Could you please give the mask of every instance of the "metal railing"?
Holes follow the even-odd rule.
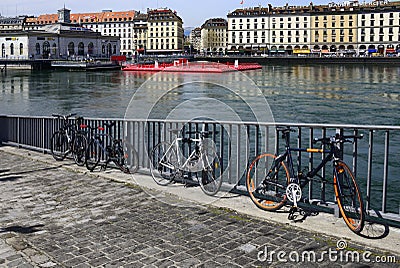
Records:
[[[298,131],[292,134],[292,147],[318,147],[312,142],[315,137],[329,136],[339,132],[345,134],[363,134],[365,138],[352,144],[343,144],[343,159],[353,170],[361,189],[367,210],[376,212],[379,217],[395,222],[400,223],[400,176],[400,164],[399,160],[400,152],[400,127],[390,126],[377,126],[355,125],[272,123],[240,122],[186,121],[156,120],[136,120],[85,118],[85,123],[94,126],[100,125],[105,122],[117,121],[116,127],[111,134],[117,138],[127,140],[138,151],[140,171],[147,172],[150,165],[148,154],[153,147],[160,141],[173,141],[174,135],[169,129],[181,129],[180,135],[184,136],[187,131],[207,129],[213,131],[211,138],[214,142],[220,157],[223,173],[224,189],[233,189],[245,195],[245,177],[249,162],[258,154],[266,151],[273,152],[282,151],[283,145],[275,129],[276,125],[290,126]],[[21,147],[49,153],[50,145],[49,141],[53,132],[57,130],[62,124],[60,120],[49,117],[5,116],[0,116],[0,140],[3,144]],[[312,181],[306,189],[309,200],[319,200],[324,206],[335,203],[334,193],[329,183]],[[318,154],[300,152],[294,156],[299,170],[306,169],[311,170],[324,157]],[[328,166],[322,170],[320,175],[332,182],[332,173]],[[183,153],[191,150],[182,146]]]

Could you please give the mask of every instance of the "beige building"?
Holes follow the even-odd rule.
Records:
[[[357,33],[357,26],[358,22],[357,15],[355,12],[354,6],[349,4],[350,5],[337,6],[333,5],[313,7],[313,14],[311,17],[311,38],[312,52],[317,53],[329,53],[352,54],[356,53]]]
[[[222,18],[213,18],[208,20],[201,26],[200,43],[200,51],[204,53],[212,53],[225,54],[227,49],[227,36],[228,24],[226,20]]]
[[[184,36],[183,23],[182,19],[178,16],[176,12],[166,8],[164,9],[160,9],[148,10],[148,19],[147,23],[148,27],[147,41],[147,45],[146,52],[152,54],[167,54],[182,53],[184,48]]]
[[[133,54],[137,55],[146,53],[147,39],[148,27],[147,18],[147,14],[137,14],[134,19],[133,24],[133,37],[132,42]]]
[[[326,55],[344,56],[365,55],[388,55],[400,53],[400,1],[393,2],[383,1],[373,1],[369,3],[360,3],[356,0],[351,0],[339,4],[335,3],[316,6],[311,3],[307,6],[291,6],[287,5],[283,7],[258,7],[242,9],[238,9],[228,14],[228,52],[235,53],[254,54],[267,53],[271,55],[313,54],[321,56]]]

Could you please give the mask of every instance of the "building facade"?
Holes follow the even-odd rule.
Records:
[[[142,13],[133,10],[125,11],[119,11],[103,10],[102,12],[69,14],[71,23],[76,23],[95,32],[100,33],[105,36],[112,36],[120,38],[120,54],[130,56],[147,53],[164,54],[181,53],[183,50],[184,37],[183,30],[183,21],[175,12],[167,8],[150,10],[146,13]],[[60,17],[56,14],[45,14],[37,17],[27,18],[24,28],[27,30],[38,30],[47,25],[59,22]]]
[[[91,30],[76,23],[71,23],[68,9],[59,9],[57,23],[47,24],[34,30],[16,31],[4,33],[0,33],[1,58],[20,59],[46,59],[50,58],[105,57],[109,58],[112,55],[118,55],[120,50],[120,42],[119,37],[109,36],[103,36],[99,33]]]
[[[178,16],[176,12],[166,8],[164,9],[160,9],[148,10],[148,16],[147,53],[154,54],[165,54],[182,53],[184,48],[184,34],[183,23],[182,19]]]
[[[283,54],[287,55],[296,54],[316,54],[349,56],[358,55],[391,55],[400,53],[400,1],[393,2],[383,1],[374,1],[362,4],[354,0],[338,4],[333,3],[316,6],[311,3],[307,6],[291,6],[287,5],[283,7],[258,7],[242,9],[238,9],[228,14],[228,52],[233,53],[260,54]]]
[[[227,49],[228,37],[227,39],[228,24],[226,19],[220,18],[211,18],[206,21],[201,27],[200,51],[204,53],[212,53],[225,54]]]
[[[197,27],[191,31],[189,37],[189,42],[193,47],[195,53],[201,52],[200,51],[201,47],[201,28],[199,27]]]

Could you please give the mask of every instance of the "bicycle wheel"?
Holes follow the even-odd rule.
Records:
[[[365,215],[362,198],[359,190],[354,176],[349,167],[343,162],[339,162],[335,165],[334,174],[334,189],[339,209],[344,220],[347,225],[352,231],[356,233],[360,233],[364,226]]]
[[[88,170],[93,171],[98,165],[100,161],[103,150],[99,143],[94,139],[92,139],[88,145],[86,151],[86,156],[85,163]]]
[[[75,162],[78,166],[83,166],[85,163],[86,152],[87,146],[87,139],[85,135],[81,133],[78,133],[75,137],[73,144],[72,154]]]
[[[174,147],[172,147],[169,143],[161,142],[155,146],[151,152],[150,157],[151,159],[150,168],[152,176],[155,182],[160,185],[166,185],[173,181],[175,177],[177,170],[177,153]]]
[[[273,211],[280,209],[285,203],[287,199],[286,194],[286,188],[290,180],[289,172],[284,162],[276,162],[275,160],[276,156],[265,153],[257,156],[249,166],[246,178],[246,184],[247,190],[251,199],[255,204],[258,207],[264,210]]]
[[[51,153],[54,159],[58,161],[64,160],[67,155],[69,151],[69,148],[68,139],[65,133],[61,131],[56,131],[58,132],[53,133],[52,138],[51,136],[50,147]]]
[[[203,169],[197,175],[200,187],[205,194],[212,196],[216,194],[219,190],[221,186],[223,180],[222,175],[221,162],[219,157],[215,151],[208,149],[202,156],[202,163]]]
[[[133,146],[128,143],[124,142],[123,145],[123,154],[124,160],[125,170],[122,170],[126,173],[134,174],[139,168],[139,162],[138,155],[136,151],[133,147]]]

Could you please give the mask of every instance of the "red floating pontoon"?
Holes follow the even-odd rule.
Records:
[[[153,64],[134,64],[128,65],[121,70],[126,71],[138,71],[157,72],[161,71],[168,72],[184,72],[207,73],[222,73],[236,71],[240,71],[260,69],[263,67],[257,63],[243,63],[239,64],[236,60],[235,63],[226,63],[226,64],[211,62],[190,62],[186,59],[180,59],[175,61],[172,63],[160,63],[156,62]]]

